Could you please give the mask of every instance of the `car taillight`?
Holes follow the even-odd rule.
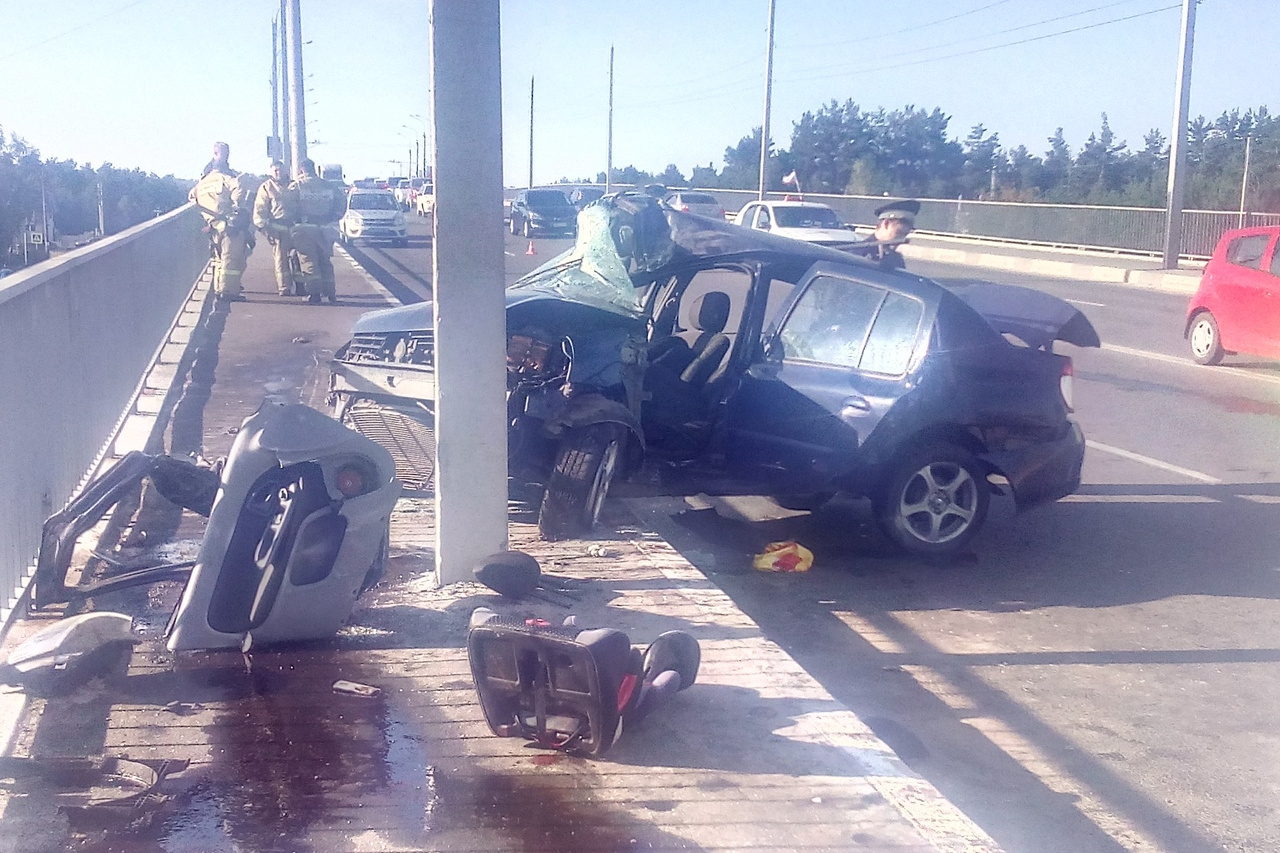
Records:
[[[1073,403],[1073,383],[1074,371],[1072,359],[1066,356],[1063,363],[1059,381],[1060,392],[1068,412],[1074,412]]]
[[[336,476],[336,485],[340,493],[345,497],[349,498],[359,496],[371,490],[367,481],[366,472],[360,467],[353,465],[347,465],[340,469]]]

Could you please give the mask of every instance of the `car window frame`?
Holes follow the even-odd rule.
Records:
[[[1265,271],[1263,266],[1274,241],[1274,235],[1263,233],[1259,234],[1246,234],[1236,237],[1229,241],[1223,253],[1223,262],[1232,267],[1253,270],[1259,272]],[[1254,242],[1261,240],[1262,246],[1261,250],[1256,257],[1257,265],[1251,265],[1234,259],[1237,248],[1249,241]]]
[[[883,380],[900,380],[911,374],[921,362],[931,334],[925,334],[936,318],[936,306],[920,295],[884,284],[868,282],[836,270],[820,268],[820,263],[806,273],[799,282],[776,320],[767,324],[766,356],[784,363],[791,362],[850,372]],[[841,280],[853,285],[882,291],[883,294],[856,350],[853,366],[815,359],[787,356],[781,338],[782,333],[792,318],[797,307],[811,291],[814,282],[821,277]],[[913,301],[921,307],[903,370],[897,373],[889,373],[867,370],[861,367],[867,347],[886,304],[891,294]]]

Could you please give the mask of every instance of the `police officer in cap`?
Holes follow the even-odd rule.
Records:
[[[875,210],[877,224],[872,236],[879,245],[879,258],[881,266],[887,269],[901,269],[905,267],[905,262],[898,248],[905,240],[914,227],[914,220],[920,209],[920,202],[916,200],[899,200],[882,205]]]

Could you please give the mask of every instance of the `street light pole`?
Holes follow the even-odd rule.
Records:
[[[1238,227],[1244,227],[1246,208],[1247,191],[1250,168],[1250,158],[1253,136],[1251,133],[1246,136],[1244,161],[1240,199],[1239,206],[1239,218]]]
[[[278,156],[284,166],[286,181],[293,177],[292,136],[289,104],[287,35],[286,30],[288,0],[280,0],[279,19],[279,40],[277,44],[277,90],[278,110],[280,118],[280,134],[281,146]]]
[[[611,193],[611,184],[613,156],[613,125],[614,103],[614,46],[611,45],[610,51],[609,70],[607,143],[605,190],[606,194]]]
[[[770,130],[771,104],[772,72],[774,40],[773,36],[776,0],[769,0],[769,10],[767,38],[766,79],[760,155],[758,199],[765,199],[766,175]]]
[[[501,74],[499,0],[429,0],[429,8],[436,210],[432,275],[436,370],[436,568],[441,584],[474,579],[471,570],[483,556],[507,549],[506,325],[504,287],[504,246],[500,220],[494,214],[503,200]]]
[[[1183,0],[1183,9],[1181,33],[1181,45],[1178,67],[1179,74],[1176,89],[1174,123],[1171,139],[1166,218],[1166,232],[1163,256],[1163,269],[1176,269],[1181,249],[1182,215],[1185,190],[1185,167],[1192,53],[1195,19],[1196,0]]]
[[[534,160],[534,79],[531,75],[530,90],[529,148],[529,161],[528,184],[529,188],[533,188]]]
[[[290,110],[289,119],[291,124],[292,162],[295,171],[303,160],[307,158],[307,133],[306,129],[301,29],[300,0],[288,0],[286,23],[288,62],[288,75]]]

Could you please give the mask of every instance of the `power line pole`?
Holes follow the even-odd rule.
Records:
[[[300,5],[300,0],[288,0],[286,23],[288,64],[289,118],[291,129],[291,157],[294,170],[307,157],[307,136],[305,114],[304,80],[303,71]]]
[[[532,189],[534,180],[534,83],[534,79],[531,75],[530,90],[529,151],[529,158],[528,187]]]
[[[274,160],[280,156],[279,148],[280,132],[279,67],[279,23],[276,19],[272,22],[272,65],[270,82],[272,103],[272,125],[271,136],[268,146],[268,156]]]
[[[105,226],[105,217],[104,194],[103,184],[100,179],[96,187],[97,196],[97,203],[99,230],[99,237],[106,237]]]
[[[767,38],[766,78],[761,143],[758,198],[763,200],[765,196],[766,176],[770,130],[771,104],[772,72],[774,40],[773,35],[776,0],[769,0],[769,12]]]
[[[611,193],[611,184],[613,156],[613,125],[614,103],[614,46],[611,45],[610,51],[609,70],[608,103],[607,145],[605,189],[606,194]]]
[[[277,60],[277,107],[280,118],[280,133],[281,145],[278,156],[284,165],[286,180],[293,176],[292,139],[288,87],[288,61],[286,25],[288,0],[280,0],[279,17],[279,39],[276,46]]]
[[[1183,0],[1181,39],[1175,100],[1174,124],[1171,139],[1167,203],[1166,233],[1163,257],[1163,269],[1177,269],[1181,246],[1183,205],[1185,190],[1185,173],[1190,83],[1196,0]]]
[[[441,584],[474,579],[470,570],[482,557],[507,548],[506,335],[502,222],[492,213],[502,205],[502,115],[499,0],[430,0],[428,5],[436,207],[433,276],[436,382],[436,485],[435,562]]]
[[[1239,218],[1238,227],[1244,227],[1246,208],[1247,191],[1250,168],[1250,157],[1253,138],[1253,134],[1247,134],[1245,144],[1245,152],[1239,208]]]

